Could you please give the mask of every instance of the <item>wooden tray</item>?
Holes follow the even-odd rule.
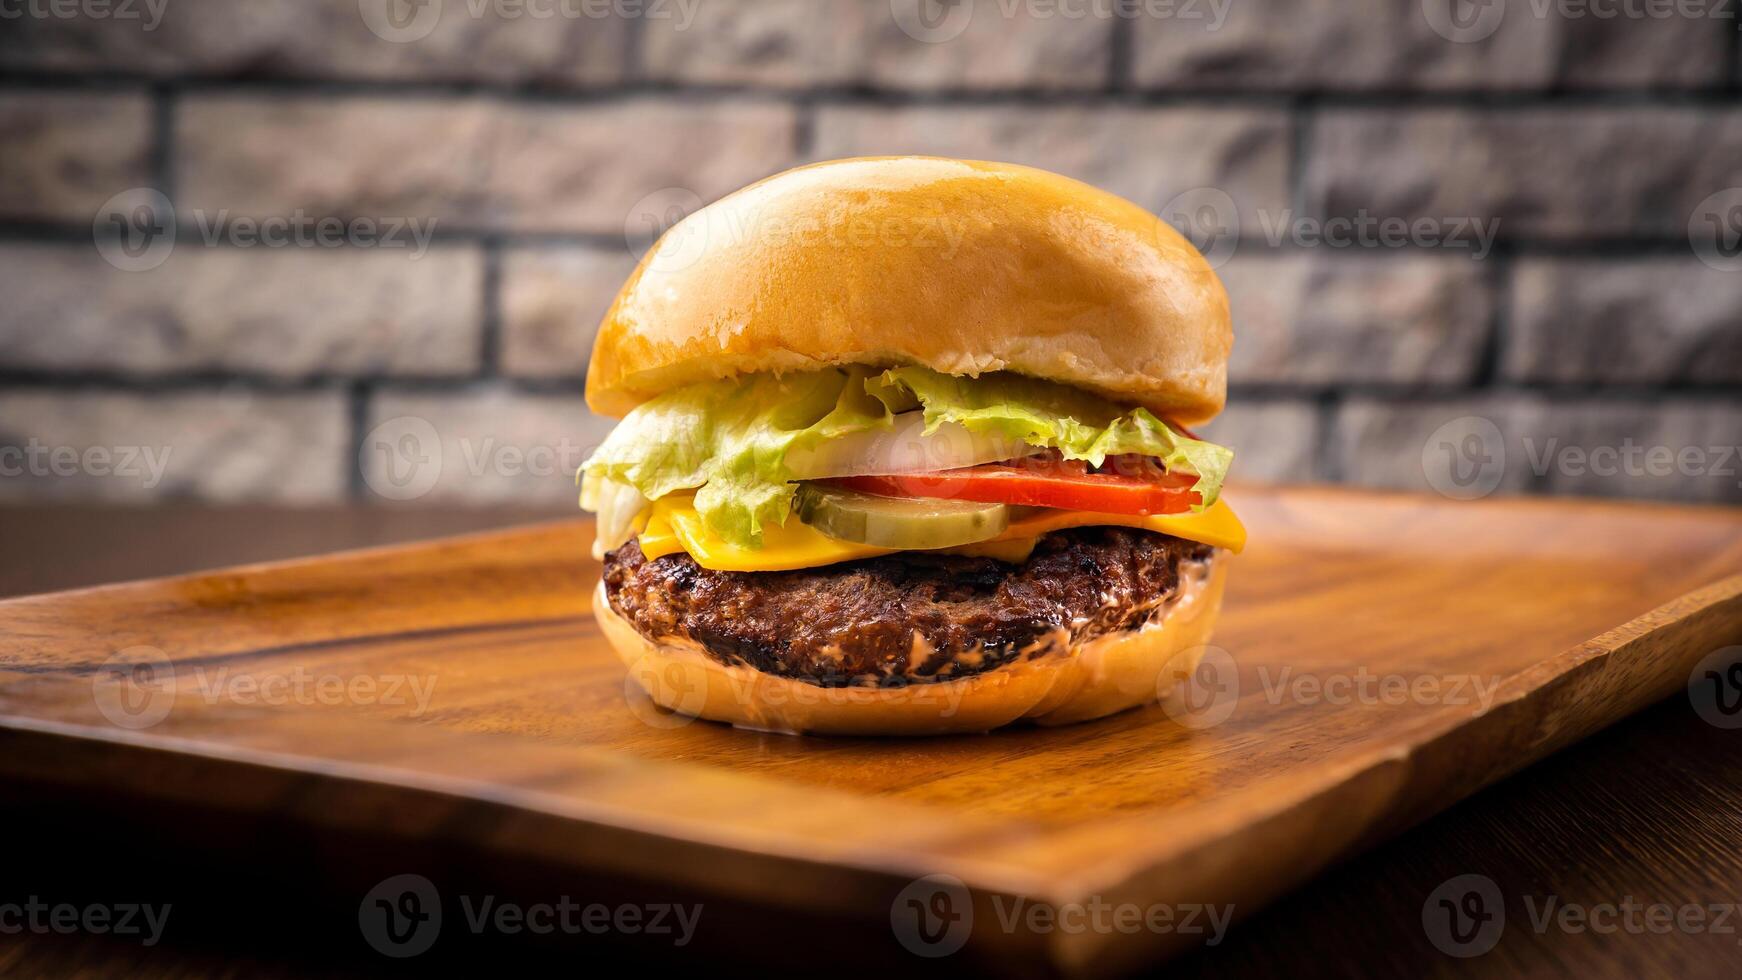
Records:
[[[362,827],[435,852],[457,845],[564,870],[692,888],[751,909],[798,910],[841,923],[824,945],[865,959],[906,957],[897,934],[914,878],[939,874],[961,880],[971,905],[965,946],[947,965],[1065,976],[1129,970],[1203,938],[1202,932],[1006,928],[1013,901],[1140,907],[1232,904],[1241,916],[1346,855],[1641,707],[1684,690],[1698,661],[1742,635],[1742,512],[1540,499],[1470,503],[1339,490],[1246,490],[1230,496],[1251,529],[1253,545],[1236,562],[1210,668],[1171,712],[1155,706],[1080,726],[919,741],[802,738],[753,733],[661,713],[637,695],[595,628],[589,605],[598,566],[586,558],[590,525],[577,521],[415,545],[0,602],[0,782],[76,790],[99,781],[111,791],[340,835]],[[780,915],[738,918],[743,941],[797,942]]]

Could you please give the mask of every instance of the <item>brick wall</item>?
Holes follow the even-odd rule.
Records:
[[[1240,450],[1239,473],[1253,480],[1339,480],[1473,496],[1496,490],[1738,502],[1742,435],[1742,58],[1733,6],[1529,0],[1482,8],[1436,0],[386,0],[12,0],[0,41],[0,498],[568,500],[572,467],[610,424],[588,416],[579,396],[592,327],[652,233],[689,208],[797,162],[858,154],[918,152],[1024,161],[1113,189],[1181,224],[1218,264],[1233,296],[1237,338],[1230,410],[1209,431]]]

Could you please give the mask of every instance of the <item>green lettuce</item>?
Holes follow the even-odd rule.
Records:
[[[1158,458],[1168,470],[1195,473],[1203,507],[1214,502],[1233,456],[1229,449],[1181,435],[1144,408],[1131,409],[1067,386],[1005,373],[970,378],[945,375],[924,368],[904,367],[881,372],[855,367],[781,376],[759,375],[697,384],[666,393],[634,409],[581,468],[586,475],[628,483],[650,500],[695,488],[695,507],[710,530],[740,545],[759,546],[764,524],[783,525],[790,513],[795,477],[787,466],[788,455],[844,436],[893,427],[895,415],[922,409],[927,434],[947,423],[958,423],[971,432],[996,435],[1099,465],[1110,455],[1134,453]]]
[[[1233,457],[1231,449],[1180,434],[1143,407],[1127,410],[1106,399],[1060,384],[1004,373],[971,378],[943,375],[925,368],[907,367],[887,371],[871,383],[911,393],[923,408],[928,433],[947,422],[960,423],[970,431],[996,434],[1032,445],[1057,449],[1067,459],[1080,459],[1099,467],[1108,456],[1130,453],[1158,458],[1168,471],[1195,473],[1202,508],[1214,503]]]

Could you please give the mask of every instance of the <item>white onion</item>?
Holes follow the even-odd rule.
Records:
[[[602,561],[605,552],[620,546],[633,536],[635,519],[652,504],[633,486],[611,479],[585,474],[582,481],[581,506],[597,514],[597,528],[593,556]]]
[[[1032,453],[1036,450],[1017,440],[991,434],[973,433],[959,423],[944,422],[932,434],[925,434],[923,412],[913,411],[896,416],[890,429],[865,431],[832,440],[811,450],[789,452],[784,463],[794,479],[802,480],[869,475],[894,475],[931,472],[997,462]]]

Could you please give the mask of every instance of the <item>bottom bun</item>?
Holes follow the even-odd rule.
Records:
[[[1198,666],[1218,614],[1226,575],[1226,554],[1218,549],[1208,561],[1182,567],[1179,592],[1164,615],[1136,629],[1101,636],[1061,651],[1052,651],[961,679],[899,687],[824,687],[714,660],[689,639],[648,640],[609,606],[603,582],[594,596],[594,611],[606,637],[630,671],[626,690],[638,688],[655,704],[681,716],[698,717],[761,731],[850,735],[928,735],[987,731],[1019,721],[1056,725],[1090,720],[1157,700]],[[672,724],[672,715],[648,716],[656,724]]]

